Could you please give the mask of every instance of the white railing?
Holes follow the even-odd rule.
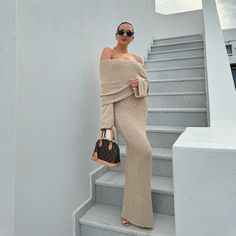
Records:
[[[221,28],[218,16],[217,11],[215,0],[202,0],[203,16],[204,21],[205,53],[206,83],[207,82],[206,86],[208,99],[209,119],[209,126],[222,126],[229,125],[236,122],[236,94],[232,75],[228,55],[225,46],[225,42],[223,34]]]

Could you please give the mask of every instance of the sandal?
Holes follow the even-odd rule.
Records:
[[[127,226],[131,224],[129,221],[122,217],[121,216],[122,222],[123,225],[127,225]]]

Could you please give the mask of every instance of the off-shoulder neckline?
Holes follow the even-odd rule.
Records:
[[[133,62],[141,66],[145,66],[144,65],[136,61],[132,60],[124,59],[117,58],[113,59],[104,59],[100,60],[100,62],[109,61],[116,61],[116,60],[120,61],[124,61],[127,62],[125,61]]]

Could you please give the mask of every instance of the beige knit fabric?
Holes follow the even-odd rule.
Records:
[[[105,59],[100,61],[99,67],[100,71],[100,79],[101,91],[100,89],[101,106],[102,106],[100,118],[100,129],[105,128],[111,128],[114,124],[114,118],[113,103],[121,100],[133,94],[134,94],[136,98],[139,98],[147,96],[149,91],[149,82],[145,71],[144,66],[137,62],[129,60],[123,59]],[[130,82],[130,78],[134,75],[136,75],[138,79],[138,89],[131,87]]]
[[[101,84],[107,88],[102,90],[103,106],[103,118],[102,123],[106,129],[114,125],[114,130],[119,132],[123,138],[126,147],[125,170],[125,183],[123,195],[122,210],[121,215],[130,222],[135,225],[142,227],[153,228],[153,213],[151,191],[152,161],[152,149],[146,134],[147,112],[147,98],[149,87],[149,82],[145,73],[143,65],[140,64],[133,61],[128,61],[124,59],[112,59],[108,60],[104,60],[100,62]],[[128,79],[133,75],[137,75],[139,79],[139,90],[133,90]]]
[[[115,122],[114,122],[116,130],[120,133],[125,143],[126,148],[125,165],[125,184],[123,194],[122,212],[121,215],[122,216],[133,224],[142,227],[153,227],[153,213],[151,191],[152,161],[152,149],[146,135],[147,109],[147,102],[145,97],[138,99],[132,94],[132,95],[120,101],[114,103],[114,112]]]

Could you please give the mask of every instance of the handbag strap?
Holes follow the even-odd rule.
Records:
[[[110,139],[115,141],[115,137],[114,130],[111,128],[104,128],[100,130],[102,131],[100,137],[101,139],[102,137],[105,138],[106,137],[106,133],[107,129],[109,129],[111,133],[112,138]]]

